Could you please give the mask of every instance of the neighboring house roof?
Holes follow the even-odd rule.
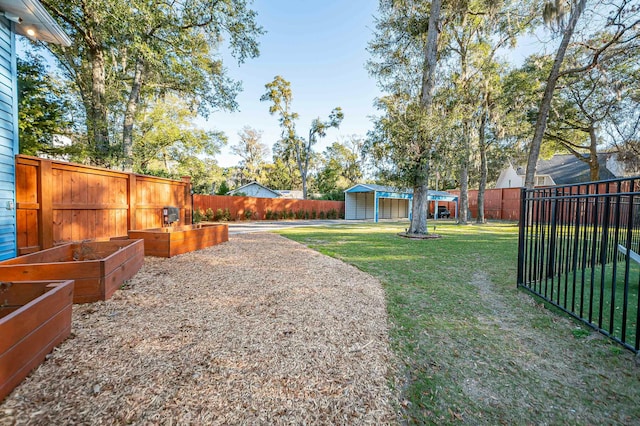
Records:
[[[546,160],[542,159],[538,160],[535,177],[545,177],[547,181],[544,185],[564,185],[590,182],[591,180],[589,165],[572,154],[560,154]],[[498,188],[509,187],[516,187],[524,184],[524,177],[526,173],[526,167],[513,165],[509,162],[509,166],[502,170],[496,184]],[[614,153],[598,153],[599,172],[600,180],[614,179],[619,176],[616,171],[608,168],[606,164],[613,165],[619,164],[616,160]],[[514,176],[513,174],[508,174],[510,169],[523,181],[511,182]],[[509,179],[509,184],[506,186],[506,179]],[[588,154],[584,154],[584,158],[588,158]]]
[[[589,165],[571,154],[555,155],[548,160],[539,160],[537,166],[536,175],[550,175],[556,185],[561,185],[588,182],[591,181]],[[607,169],[606,164],[608,156],[606,153],[598,154],[600,180],[613,179],[617,177]],[[588,158],[588,153],[583,156]]]
[[[275,197],[280,197],[281,194],[278,192],[269,188],[254,181],[237,188],[233,190],[228,192],[227,195],[233,195],[237,193],[246,192],[245,190],[249,187],[256,186],[260,187],[260,188],[273,194],[275,199]]]
[[[4,12],[4,16],[15,23],[15,32],[19,34],[35,40],[39,40],[64,46],[71,46],[71,40],[58,24],[52,18],[44,7],[36,0],[0,0],[0,11]]]

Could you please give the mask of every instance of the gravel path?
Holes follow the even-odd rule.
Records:
[[[0,424],[361,424],[395,424],[388,383],[393,362],[387,339],[387,318],[383,290],[377,280],[348,265],[276,235],[261,233],[233,236],[228,243],[169,259],[147,257],[142,270],[108,301],[74,306],[72,335],[0,405]]]

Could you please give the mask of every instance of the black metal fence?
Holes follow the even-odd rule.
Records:
[[[640,177],[573,185],[522,190],[518,262],[518,286],[523,287],[635,352],[640,352],[640,334],[637,326],[640,321]]]

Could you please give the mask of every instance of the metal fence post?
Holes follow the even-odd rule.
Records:
[[[527,203],[526,199],[527,193],[526,188],[522,187],[520,193],[520,209],[519,228],[518,251],[518,259],[517,282],[518,287],[524,284],[524,264],[525,256],[524,258],[525,240],[525,231],[527,224],[527,220],[526,209]]]

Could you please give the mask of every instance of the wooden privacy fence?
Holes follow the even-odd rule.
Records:
[[[129,229],[146,229],[162,227],[162,207],[173,206],[180,208],[180,224],[191,224],[191,186],[189,176],[178,181],[134,174],[27,156],[17,155],[16,160],[17,240],[19,255],[46,249],[65,242],[91,239],[96,240],[126,236]]]
[[[232,220],[248,219],[261,220],[275,218],[277,217],[268,217],[268,212],[277,213],[286,212],[296,214],[300,212],[309,212],[309,219],[314,211],[317,219],[322,211],[325,215],[330,211],[335,210],[340,218],[344,218],[344,201],[306,200],[278,198],[265,198],[238,196],[229,196],[197,195],[193,195],[193,210],[205,213],[209,208],[214,213],[219,209],[223,211],[228,209]]]
[[[503,220],[515,221],[519,220],[520,208],[520,188],[499,188],[497,189],[487,189],[485,192],[485,206],[484,210],[486,219]],[[478,190],[468,190],[469,204],[469,208],[473,217],[477,217],[478,213],[477,194]],[[456,190],[451,190],[447,192],[454,194],[459,195],[460,191]],[[449,203],[449,208],[453,215],[454,203]]]

